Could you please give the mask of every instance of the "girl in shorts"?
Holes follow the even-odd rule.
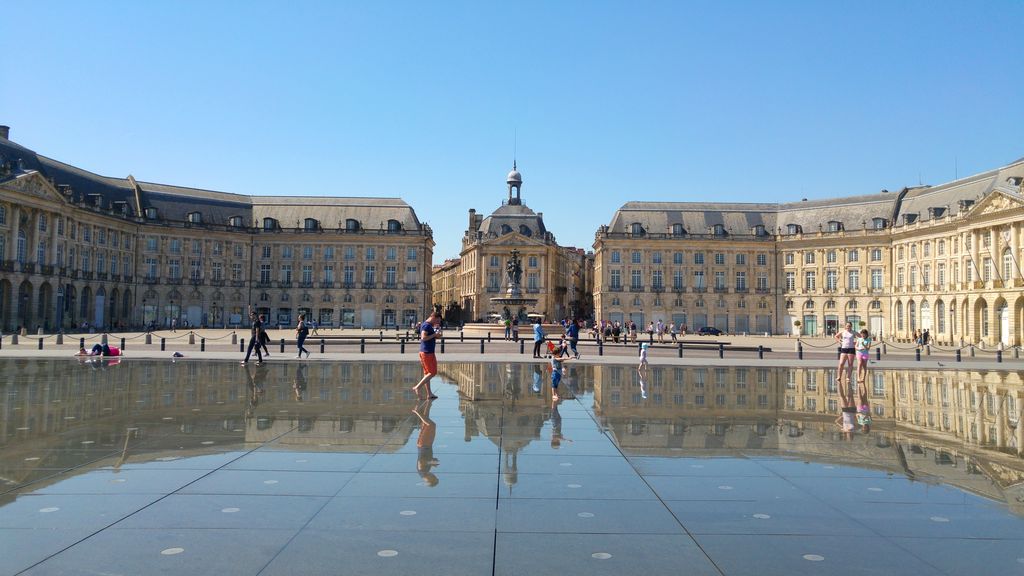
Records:
[[[869,353],[872,342],[869,333],[867,329],[862,329],[856,339],[856,350],[858,365],[858,382],[863,383],[866,381],[866,377],[869,358]]]

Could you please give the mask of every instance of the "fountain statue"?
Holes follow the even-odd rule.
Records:
[[[535,298],[523,298],[521,286],[522,270],[522,262],[518,250],[514,249],[506,263],[506,272],[507,286],[504,297],[496,297],[490,298],[492,304],[502,306],[503,318],[507,319],[518,318],[522,324],[529,321],[525,307],[535,305],[539,301]]]

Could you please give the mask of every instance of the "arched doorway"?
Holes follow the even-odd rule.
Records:
[[[106,311],[106,293],[105,288],[101,286],[96,293],[94,310],[93,325],[99,330],[103,329],[107,320]]]
[[[11,325],[10,305],[9,301],[12,293],[12,288],[11,284],[8,280],[4,279],[0,281],[0,329],[8,329]]]
[[[79,322],[86,323],[90,322],[93,293],[90,286],[85,286],[81,291],[79,298]]]
[[[990,336],[990,324],[989,309],[987,303],[982,297],[975,301],[974,310],[974,328],[972,331],[972,337],[974,341],[987,341]]]
[[[66,326],[70,326],[73,330],[77,325],[76,319],[80,316],[76,316],[77,306],[77,290],[75,286],[70,284],[66,286],[65,293],[65,308],[64,321]]]
[[[917,309],[916,304],[912,299],[907,305],[909,324],[909,331],[912,337],[914,333],[918,328],[917,317]]]
[[[118,326],[120,321],[120,293],[119,289],[115,287],[111,292],[108,304],[108,312],[107,317],[111,327],[115,330]]]
[[[1011,345],[1010,311],[1008,305],[1004,298],[999,298],[994,305],[993,328],[993,336],[999,340],[996,340],[1006,346]]]
[[[26,280],[19,287],[17,304],[18,308],[17,313],[18,326],[29,329],[32,321],[32,286],[30,282]]]
[[[132,308],[131,289],[125,289],[122,299],[121,319],[125,326],[129,326],[134,324],[134,322],[131,314]]]
[[[52,287],[48,282],[44,282],[39,289],[38,300],[36,314],[36,321],[44,330],[48,332],[53,324],[52,311],[53,313],[53,291]]]

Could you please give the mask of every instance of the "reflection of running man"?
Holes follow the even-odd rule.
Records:
[[[429,399],[416,406],[412,411],[420,420],[420,431],[417,441],[418,454],[417,465],[417,470],[426,485],[430,487],[436,486],[439,482],[438,478],[430,470],[440,462],[433,456],[433,445],[436,435],[436,424],[430,417],[430,409],[433,402]]]

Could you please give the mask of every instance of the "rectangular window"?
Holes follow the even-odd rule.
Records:
[[[190,259],[190,280],[200,280],[202,276],[202,270],[201,259]]]
[[[838,279],[837,281],[838,274],[836,270],[826,270],[826,290],[833,291],[837,290]]]
[[[795,276],[795,272],[786,272],[786,291],[796,291]]]
[[[673,289],[678,290],[683,289],[684,285],[684,276],[682,270],[677,270],[673,272]]]
[[[622,286],[621,281],[621,271],[616,269],[617,270],[611,270],[610,275],[610,284],[613,289],[617,289]]]
[[[376,282],[375,271],[376,273],[375,266],[369,265],[364,268],[364,284],[372,286]]]
[[[805,272],[805,290],[810,291],[815,290],[816,284],[816,275],[814,271]]]
[[[714,274],[715,283],[714,288],[717,290],[723,290],[726,288],[725,271],[716,271]]]
[[[414,261],[418,259],[418,249],[415,247],[408,247],[407,250],[407,260]]]
[[[344,260],[348,261],[355,260],[356,248],[353,246],[345,246],[343,256]]]
[[[231,270],[231,281],[240,281],[242,277],[241,272],[242,274],[242,268],[241,263],[232,263]]]
[[[747,289],[746,278],[746,272],[736,272],[736,291],[744,291]]]
[[[307,286],[312,284],[313,280],[313,272],[312,265],[304,264],[302,267],[301,278],[301,282]]]
[[[157,276],[157,268],[158,264],[156,259],[147,257],[145,260],[145,266],[146,268],[145,273],[147,279],[155,279]]]
[[[293,281],[292,272],[293,272],[291,264],[282,264],[280,270],[280,281],[284,283],[290,283]]]
[[[350,286],[354,284],[355,272],[355,267],[352,265],[345,265],[343,269],[343,282],[346,286]]]
[[[805,255],[805,264],[814,264],[815,262],[815,256],[814,252],[806,252]]]
[[[272,247],[268,245],[264,245],[261,250],[261,254],[263,259],[268,259],[272,257]]]
[[[223,280],[223,263],[219,262],[215,262],[212,266],[212,273],[214,281],[218,281]]]
[[[766,266],[767,264],[767,255],[764,253],[758,253],[756,259],[757,266]]]
[[[393,287],[397,285],[397,266],[390,265],[385,267],[385,278],[384,280],[387,287]]]
[[[375,247],[366,247],[365,252],[365,259],[368,261],[374,261],[376,257],[376,252]]]
[[[848,270],[847,287],[848,291],[859,291],[859,270],[855,269],[850,269],[852,270]]]
[[[172,279],[180,279],[182,274],[180,260],[178,259],[170,259],[168,262],[168,277]]]
[[[700,252],[695,252],[693,256],[694,256],[694,265],[704,265],[705,262],[704,257],[704,253]]]
[[[527,278],[527,289],[533,291],[539,290],[539,275],[535,272],[529,272]]]
[[[416,266],[406,266],[406,277],[405,282],[408,284],[416,284],[419,282],[418,267]]]
[[[706,288],[704,271],[694,271],[694,289],[702,290]]]
[[[642,259],[641,252],[639,251],[633,251],[631,254],[631,263],[635,264],[639,264],[642,262],[641,257]]]
[[[281,251],[281,259],[290,259],[294,258],[293,248],[290,246],[282,246]]]
[[[640,289],[642,286],[642,280],[641,271],[635,269],[631,271],[631,289]]]
[[[792,253],[787,253],[784,258],[786,266],[787,265],[793,265],[794,263],[794,254]]]
[[[673,253],[673,264],[678,265],[682,265],[683,263],[683,253],[681,252],[677,252]]]
[[[735,257],[735,261],[736,265],[740,265],[741,266],[746,265],[746,254],[736,254]]]
[[[656,270],[652,272],[652,280],[651,282],[652,288],[659,289],[663,288],[663,278],[661,270]]]
[[[269,284],[271,281],[271,264],[260,264],[260,284]]]
[[[388,247],[386,251],[386,260],[391,261],[397,260],[397,247]]]
[[[333,246],[328,246],[323,249],[324,259],[327,260],[335,260],[335,250]]]
[[[191,243],[191,251],[193,255],[198,255],[202,254],[202,241],[198,240],[193,240]]]
[[[172,238],[169,243],[170,247],[170,252],[174,254],[180,254],[182,248],[180,239]]]
[[[725,263],[725,255],[722,253],[716,253],[714,256],[714,261],[715,265],[724,265]]]
[[[612,251],[611,254],[611,260],[610,258],[611,263],[621,263],[621,255],[619,251]]]
[[[313,246],[307,245],[302,246],[302,258],[308,260],[313,258],[314,251]]]
[[[757,280],[757,289],[762,291],[769,290],[768,281],[768,276],[762,273],[758,275]]]

